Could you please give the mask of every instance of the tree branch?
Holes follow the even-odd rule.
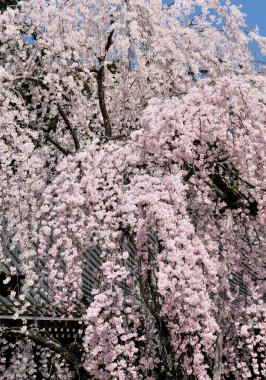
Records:
[[[52,351],[61,354],[72,364],[76,367],[77,367],[78,360],[75,355],[64,348],[63,346],[48,338],[35,334],[30,331],[22,331],[21,329],[15,330],[17,329],[6,330],[1,333],[4,335],[12,335],[21,336],[24,338],[28,338],[37,344],[43,347],[48,348]]]
[[[77,373],[81,371],[86,374],[86,379],[92,379],[87,372],[81,363],[79,358],[72,352],[63,347],[62,345],[50,339],[39,334],[36,334],[30,331],[24,331],[20,329],[16,330],[17,329],[6,330],[2,332],[3,337],[4,336],[12,335],[21,336],[24,338],[28,338],[38,345],[42,347],[47,348],[54,352],[62,355],[74,368]]]
[[[80,144],[75,130],[72,126],[67,116],[61,106],[58,104],[57,108],[66,125],[67,129],[69,130],[74,142],[75,148],[77,150],[79,150],[80,146]]]
[[[60,143],[55,140],[46,132],[45,136],[46,140],[53,144],[56,148],[57,148],[65,155],[67,155],[71,153],[67,148],[63,147]]]
[[[49,87],[44,83],[42,79],[31,76],[18,76],[13,79],[13,81],[20,81],[20,80],[24,82],[27,80],[34,82],[38,83],[36,84],[41,84],[43,87],[44,88],[48,91],[49,89]]]
[[[70,133],[72,137],[74,142],[75,148],[77,151],[80,147],[80,144],[75,130],[72,126],[66,114],[60,105],[58,104],[57,106],[59,113],[63,119],[66,125],[66,126]],[[13,79],[13,81],[24,81],[28,80],[36,83],[39,84],[48,91],[49,87],[44,83],[42,79],[31,76],[27,76],[23,77],[24,76],[19,76]],[[49,141],[55,146],[62,152],[66,155],[70,153],[70,151],[66,149],[59,143],[47,135],[46,137],[48,141]]]
[[[105,90],[104,86],[105,72],[104,61],[108,52],[108,51],[113,43],[113,39],[114,29],[109,33],[105,47],[105,53],[103,57],[98,57],[99,62],[101,63],[101,67],[97,70],[92,70],[96,72],[97,88],[100,110],[103,118],[105,134],[106,137],[112,137],[112,128],[105,100]]]
[[[105,47],[105,52],[107,53],[113,43],[113,40],[112,40],[114,32],[114,29],[112,29],[108,36],[107,41]],[[106,57],[106,54],[105,55]]]
[[[108,137],[112,137],[112,129],[110,120],[105,101],[105,91],[104,87],[105,69],[103,64],[98,71],[97,69],[96,80],[97,78],[97,88],[99,103],[100,109],[103,119],[104,124],[105,134]]]

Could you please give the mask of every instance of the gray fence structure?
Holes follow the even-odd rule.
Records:
[[[64,314],[60,308],[55,308],[51,300],[51,290],[49,287],[49,282],[45,267],[45,258],[38,260],[38,266],[35,270],[41,274],[38,280],[25,295],[25,300],[21,301],[19,299],[20,288],[24,285],[24,277],[21,270],[19,249],[11,249],[8,243],[3,248],[4,256],[9,259],[8,264],[0,263],[0,324],[5,321],[12,320],[15,310],[27,302],[28,306],[25,313],[19,315],[18,319],[25,319],[30,321],[45,320],[61,321]],[[64,320],[79,321],[87,306],[92,301],[92,289],[99,285],[102,261],[100,248],[96,246],[88,250],[83,253],[83,265],[82,284],[83,298],[76,305],[76,315],[69,319],[64,317]],[[238,292],[242,296],[247,296],[247,290],[243,282],[241,273],[233,273],[229,276],[232,289]],[[138,277],[136,270],[136,253],[133,245],[126,241],[125,248],[129,253],[129,257],[126,261],[126,265],[133,276]],[[247,271],[254,277],[255,277],[248,265],[248,256],[242,251],[243,258],[242,263],[243,269]],[[6,276],[9,276],[11,266],[16,267],[18,276],[11,276],[11,281],[7,284],[2,283]],[[158,243],[155,238],[154,234],[149,234],[149,243],[158,248]],[[126,293],[131,291],[125,283],[120,285]],[[10,293],[12,290],[16,292],[16,297],[11,298]]]

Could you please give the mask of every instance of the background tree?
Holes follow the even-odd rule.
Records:
[[[33,344],[43,347],[43,378],[48,376],[45,369],[52,351],[58,354],[59,377],[69,379],[69,367],[84,378],[105,379],[182,379],[261,378],[265,375],[265,305],[262,299],[265,289],[265,264],[263,259],[265,214],[265,78],[256,72],[249,49],[250,42],[254,40],[265,50],[265,40],[246,28],[242,12],[228,1],[200,0],[177,1],[170,8],[159,1],[70,1],[21,1],[19,9],[8,8],[0,17],[1,33],[0,68],[1,90],[1,194],[3,202],[0,210],[2,245],[11,240],[14,247],[19,247],[22,269],[25,275],[24,295],[47,274],[52,294],[51,302],[68,316],[75,314],[75,301],[82,298],[82,253],[98,243],[102,251],[101,280],[89,306],[84,305],[85,332],[83,354],[72,352],[37,331],[3,330],[3,354],[10,344],[9,335],[22,338],[9,366],[3,366],[3,376],[12,376],[20,357],[32,358]],[[25,378],[34,378],[36,371],[33,359],[19,369]],[[134,270],[129,269],[125,242],[135,250]],[[36,264],[41,257],[46,262],[45,274],[39,273]],[[229,282],[234,274],[240,279],[233,289]],[[22,294],[19,314],[27,310]],[[149,235],[155,236],[157,243],[151,244]],[[130,292],[122,292],[124,283]]]

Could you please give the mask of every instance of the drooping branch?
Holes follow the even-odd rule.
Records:
[[[162,348],[162,354],[163,368],[161,368],[161,372],[162,371],[167,371],[169,375],[171,373],[172,375],[177,372],[177,369],[175,368],[173,354],[174,352],[172,347],[169,328],[166,319],[160,315],[161,307],[159,299],[159,295],[157,285],[157,279],[155,273],[155,266],[153,258],[153,253],[151,248],[147,244],[148,256],[148,268],[143,272],[143,258],[138,258],[138,265],[139,281],[140,291],[141,297],[145,304],[145,305],[153,317],[155,321],[155,325],[158,331],[160,337],[160,341]],[[130,227],[121,228],[124,237],[126,237],[134,249],[135,253],[137,251],[136,243],[134,238],[130,232]],[[162,372],[161,375],[164,376]]]
[[[222,365],[223,347],[223,333],[221,332],[219,332],[217,336],[215,351],[214,363],[213,376],[213,380],[221,380],[222,370]]]
[[[224,330],[223,332],[225,321],[225,303],[226,293],[223,289],[220,293],[220,303],[218,311],[218,322],[220,327],[220,331],[217,332],[217,335],[214,359],[213,376],[213,380],[221,380],[222,372],[223,347],[224,345]],[[223,263],[224,268],[226,267],[225,263]]]

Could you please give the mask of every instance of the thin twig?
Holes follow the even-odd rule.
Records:
[[[256,186],[245,180],[235,173],[235,172],[228,168],[223,165],[222,165],[216,161],[215,160],[215,164],[231,174],[236,178],[247,185],[253,189],[257,187]],[[263,188],[259,190],[266,192],[264,191],[266,191],[266,189]]]
[[[49,88],[48,85],[44,83],[42,79],[30,76],[18,76],[13,79],[13,81],[18,81],[22,80],[24,82],[27,80],[38,83],[39,84],[41,84],[48,92]]]

